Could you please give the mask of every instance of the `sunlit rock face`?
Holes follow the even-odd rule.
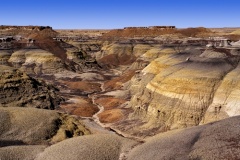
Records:
[[[220,51],[207,50],[203,52],[199,50],[187,50],[180,53],[161,54],[139,73],[131,80],[131,85],[130,89],[132,96],[129,106],[133,107],[134,113],[129,116],[131,120],[141,120],[142,125],[132,129],[133,132],[155,129],[158,130],[163,131],[171,129],[183,128],[213,121],[240,114],[237,106],[239,102],[237,97],[238,93],[238,75],[239,69],[238,64],[239,60],[239,56],[233,56]]]
[[[32,74],[51,74],[62,71],[65,69],[64,65],[61,60],[61,59],[55,56],[51,53],[47,51],[40,49],[22,49],[17,51],[12,54],[8,61],[10,63],[14,66],[16,67],[20,67],[22,70]]]
[[[9,107],[18,107],[16,106],[23,107],[31,107],[49,109],[55,109],[62,100],[61,97],[57,95],[57,89],[51,86],[48,86],[46,83],[38,81],[37,80],[30,77],[26,74],[18,70],[11,67],[3,66],[1,66],[0,77],[1,75],[0,84],[0,106]]]

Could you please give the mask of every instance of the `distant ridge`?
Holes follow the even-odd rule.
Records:
[[[107,33],[103,34],[103,39],[112,38],[126,38],[143,37],[147,36],[148,37],[155,37],[163,35],[172,34],[179,35],[177,36],[184,37],[196,37],[207,36],[212,33],[213,33],[211,30],[203,27],[194,28],[178,29],[174,26],[152,26],[148,27],[126,27],[122,29],[116,29],[112,30]]]

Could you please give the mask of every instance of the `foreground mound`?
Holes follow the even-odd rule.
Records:
[[[124,152],[131,147],[134,143],[133,141],[119,137],[115,135],[99,134],[101,135],[93,135],[74,138],[63,141],[48,148],[42,153],[38,155],[37,160],[67,160],[77,160],[75,159],[82,160],[115,160],[119,159],[120,155],[120,153]]]
[[[81,135],[90,134],[90,133],[81,123],[81,122],[73,118],[63,114],[60,114],[54,111],[37,109],[33,108],[26,108],[12,107],[6,108],[0,107],[0,147],[7,146],[19,145],[40,144],[47,144],[50,142],[55,142],[60,141],[67,138]]]
[[[0,159],[3,160],[21,160],[33,160],[36,156],[38,154],[42,152],[48,146],[40,145],[30,145],[28,146],[12,146],[4,147],[0,148]]]
[[[1,65],[0,78],[1,76],[0,83],[0,106],[9,107],[9,106],[24,107],[31,107],[49,109],[53,109],[57,107],[61,100],[61,97],[56,94],[57,90],[56,88],[47,85],[46,83],[37,81],[37,80],[30,77],[24,73],[18,70],[11,67]]]
[[[146,143],[140,146],[133,149],[129,156],[129,159],[134,160],[139,160],[152,159],[156,160],[171,159],[200,159],[204,160],[215,159],[239,159],[240,157],[239,149],[240,145],[239,140],[240,140],[239,133],[240,120],[240,116],[230,118],[220,121],[201,126],[189,128],[184,130],[177,130],[158,135],[148,139]]]

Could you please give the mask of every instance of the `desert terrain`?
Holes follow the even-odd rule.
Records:
[[[55,30],[48,26],[2,26],[0,28],[0,144],[0,160],[16,159],[35,160],[130,160],[141,159],[164,160],[177,159],[181,160],[194,159],[208,160],[213,159],[240,159],[240,97],[240,28],[177,28],[173,26],[127,27],[121,29],[103,30]]]

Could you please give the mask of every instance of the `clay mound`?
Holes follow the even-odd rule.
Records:
[[[4,108],[0,107],[0,119],[1,117],[0,126],[0,145],[3,146],[24,145],[33,144],[47,144],[51,141],[56,142],[72,137],[86,134],[90,133],[79,121],[66,115],[57,113],[58,112],[47,110],[43,110],[32,108],[22,108],[14,107]]]
[[[209,58],[227,58],[228,57],[226,53],[227,52],[224,52],[220,50],[213,48],[209,49],[206,49],[200,56],[200,57]]]
[[[41,155],[40,153],[36,159],[37,160],[57,160],[55,159],[62,160],[77,160],[75,159],[82,160],[115,160],[119,159],[121,151],[122,152],[123,152],[134,144],[134,142],[128,139],[124,139],[115,135],[99,134],[97,135],[93,135],[74,138],[66,140],[51,146],[45,150]]]
[[[13,63],[17,63],[21,64],[25,63],[26,58],[25,55],[25,53],[29,50],[24,49],[20,49],[22,50],[19,50],[13,53],[9,59],[8,62]]]
[[[1,65],[0,76],[1,77],[0,82],[0,106],[9,107],[13,106],[18,107],[31,107],[48,109],[52,109],[57,108],[59,104],[63,99],[57,94],[58,90],[57,89],[53,87],[48,85],[44,82],[37,81],[36,79],[30,77],[26,74],[18,70],[11,67]]]
[[[240,141],[239,132],[239,128],[235,127],[240,125],[240,116],[230,118],[220,121],[201,126],[189,128],[184,130],[177,130],[157,135],[157,136],[147,139],[146,143],[133,149],[129,155],[129,159],[133,160],[137,160],[154,159],[154,160],[161,159],[222,159],[240,159],[239,146],[239,139]]]
[[[51,74],[65,70],[65,66],[62,62],[60,58],[57,57],[53,54],[45,50],[39,49],[20,49],[12,54],[8,61],[10,63],[16,67],[17,66],[21,67],[21,69],[29,74],[34,74],[38,75],[45,74]]]
[[[17,160],[31,160],[35,159],[36,155],[42,152],[43,152],[46,147],[47,146],[39,145],[30,145],[28,146],[17,146],[1,147],[0,150],[0,159],[3,160],[8,160],[12,159]]]

